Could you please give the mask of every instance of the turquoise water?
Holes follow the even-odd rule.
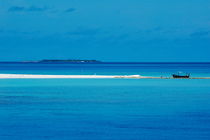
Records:
[[[126,79],[0,79],[0,140],[81,140],[173,140],[210,140],[210,80],[206,79]],[[1,72],[10,73],[50,73],[63,74],[59,72],[72,73],[94,73],[94,71],[109,74],[112,69],[117,73],[124,73],[139,72],[139,74],[144,71],[148,75],[158,75],[162,71],[167,74],[178,69],[168,67],[160,67],[156,71],[152,70],[147,70],[149,66],[139,69],[134,63],[135,71],[132,67],[125,65],[120,68],[114,64],[112,68],[96,66],[89,68],[83,65],[84,72],[78,72],[80,68],[65,68],[49,69],[49,65],[45,67],[41,66],[34,68],[25,64],[24,68],[18,65],[0,66]],[[196,75],[208,75],[210,69],[208,66],[196,67],[186,67],[183,68]]]

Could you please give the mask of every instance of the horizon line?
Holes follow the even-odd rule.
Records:
[[[95,60],[98,62],[63,62],[64,63],[210,63],[210,61],[105,61]],[[40,60],[31,60],[29,61],[0,61],[0,63],[43,63],[39,61],[42,61]],[[59,62],[44,62],[47,63],[59,63]],[[83,60],[87,60],[86,59],[83,59]],[[91,59],[87,59],[88,60],[89,60]],[[78,59],[74,59],[76,60]],[[61,63],[62,63],[61,61],[60,64]],[[78,60],[79,61],[79,58]]]

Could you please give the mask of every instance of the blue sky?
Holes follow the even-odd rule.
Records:
[[[150,61],[186,61],[201,61],[203,62],[210,61],[210,5],[210,0],[157,0],[67,0],[0,0],[0,61],[15,61],[28,60],[51,59],[95,59],[105,61],[141,61],[145,62]]]

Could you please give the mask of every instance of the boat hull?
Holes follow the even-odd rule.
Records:
[[[177,75],[173,74],[173,76],[172,74],[173,78],[189,78],[191,76],[187,75],[181,76],[182,75]]]

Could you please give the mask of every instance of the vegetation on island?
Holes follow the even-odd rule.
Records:
[[[50,61],[50,63],[57,62],[64,62],[77,63],[97,63],[102,61],[94,60],[80,60],[76,59],[62,60],[57,60],[46,59],[38,61],[40,63],[47,63],[45,62],[49,63]]]

